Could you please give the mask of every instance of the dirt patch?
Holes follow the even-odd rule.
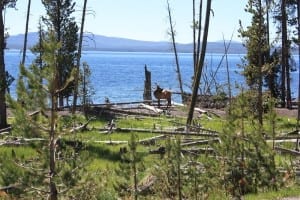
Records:
[[[298,112],[298,110],[296,109],[292,109],[280,108],[276,108],[276,112],[278,116],[285,116],[291,118],[297,118]]]

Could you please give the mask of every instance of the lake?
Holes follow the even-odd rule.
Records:
[[[151,73],[152,79],[152,88],[157,83],[162,87],[175,92],[179,92],[179,85],[176,70],[175,58],[173,53],[149,52],[116,52],[94,51],[85,51],[82,55],[81,62],[87,62],[90,67],[92,73],[91,78],[91,84],[95,92],[93,99],[93,103],[103,103],[107,96],[111,102],[120,102],[141,101],[143,98],[144,78],[145,80],[144,68],[146,64],[148,69]],[[201,83],[203,85],[211,81],[211,89],[215,90],[216,87],[221,87],[227,93],[227,80],[226,61],[223,54],[207,54],[205,62],[205,69]],[[193,69],[192,65],[193,61],[191,53],[179,53],[179,59],[181,74],[184,85],[184,89],[187,93],[191,91],[190,87],[193,73]],[[242,63],[241,58],[245,55],[241,54],[229,54],[227,57],[230,75],[231,86],[237,84],[245,86],[244,78],[239,74],[242,70],[237,66]],[[20,50],[5,50],[5,56],[6,70],[17,79],[18,76],[18,68],[22,56]],[[292,96],[295,97],[298,95],[298,71],[291,73],[292,81]],[[34,58],[34,54],[28,53],[26,60],[26,65],[30,64]],[[12,96],[15,96],[16,82],[15,80],[10,88]],[[180,102],[180,96],[175,94],[173,100]],[[233,89],[234,94],[239,93],[238,89]],[[297,57],[295,55],[296,64],[298,65]]]

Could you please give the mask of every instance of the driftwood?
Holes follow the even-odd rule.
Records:
[[[163,110],[155,107],[153,106],[152,106],[145,104],[140,104],[140,106],[146,109],[154,112],[159,114],[163,112]]]

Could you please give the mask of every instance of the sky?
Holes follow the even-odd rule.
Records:
[[[88,0],[87,5],[88,12],[84,28],[84,32],[90,32],[94,34],[148,41],[166,41],[170,40],[167,33],[169,28],[167,8],[166,0]],[[239,21],[240,19],[245,27],[250,23],[250,15],[244,11],[247,0],[212,0],[212,8],[211,19],[209,27],[209,32],[208,41],[222,41],[224,36],[224,40],[230,40],[233,35],[233,41],[242,41],[238,36]],[[184,0],[169,0],[176,34],[176,42],[183,43],[188,43],[192,42],[192,1]],[[25,23],[27,8],[27,0],[17,0],[17,9],[7,9],[5,15],[5,25],[10,35],[14,35],[24,33],[25,29]],[[29,27],[29,32],[37,32],[39,17],[45,14],[44,8],[40,0],[32,0]],[[74,15],[79,25],[81,19],[83,0],[75,0],[76,6]],[[204,4],[204,11],[206,7]]]

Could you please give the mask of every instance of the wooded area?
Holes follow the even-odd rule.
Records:
[[[204,70],[205,66],[206,47],[213,7],[212,1],[192,1],[193,59],[193,75],[190,83],[183,83],[176,44],[176,27],[172,15],[172,2],[166,0],[169,29],[168,33],[171,39],[180,91],[183,104],[177,104],[171,101],[171,91],[162,103],[154,91],[157,101],[152,99],[152,88],[151,73],[145,64],[145,81],[140,84],[144,87],[143,101],[135,102],[111,103],[108,97],[103,104],[91,104],[92,93],[89,78],[91,74],[88,63],[82,63],[81,59],[84,28],[87,13],[88,1],[84,0],[80,24],[75,19],[76,0],[42,0],[45,11],[39,22],[39,41],[30,51],[35,55],[35,59],[29,66],[25,66],[28,26],[30,19],[31,0],[28,0],[24,44],[17,80],[16,99],[7,92],[13,80],[5,69],[5,55],[7,32],[4,21],[6,12],[17,7],[19,1],[14,0],[1,1],[0,31],[0,199],[28,199],[35,198],[55,200],[60,199],[156,199],[239,199],[248,194],[254,194],[264,191],[277,191],[287,186],[299,186],[299,170],[300,66],[292,66],[292,49],[298,46],[300,63],[300,1],[292,0],[249,0],[245,7],[245,11],[252,16],[251,24],[245,27],[241,21],[238,31],[247,51],[242,61],[242,73],[247,83],[247,88],[238,85],[241,92],[232,97],[230,79],[227,66],[227,91],[220,88],[213,74],[210,80]],[[298,98],[296,100],[298,109],[298,117],[278,116],[277,108],[283,108],[288,112],[294,108],[291,93],[291,71],[298,68],[299,77]],[[270,38],[270,29],[271,25],[278,30],[276,38]],[[230,45],[224,39],[224,56],[225,60]],[[185,84],[189,85],[191,93],[183,90]],[[210,106],[203,108],[204,103],[208,104],[216,110],[208,110]],[[70,106],[65,104],[70,99],[74,103]],[[212,114],[221,110],[223,115]],[[216,89],[212,89],[213,81]]]

